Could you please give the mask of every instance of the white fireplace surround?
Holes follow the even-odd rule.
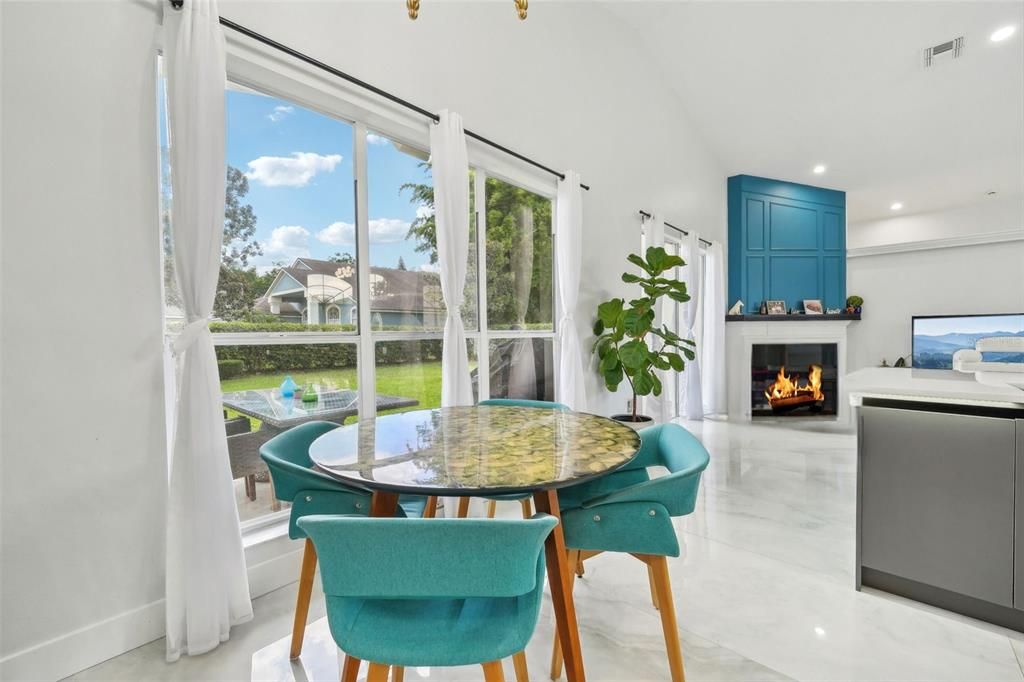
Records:
[[[837,347],[837,372],[838,390],[836,423],[846,424],[849,418],[849,404],[845,398],[846,352],[847,330],[850,320],[823,320],[777,321],[743,321],[727,322],[726,327],[728,402],[728,415],[731,420],[751,421],[751,395],[752,385],[751,372],[752,348],[756,344],[835,343]]]

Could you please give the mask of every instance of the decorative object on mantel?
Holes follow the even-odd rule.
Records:
[[[783,315],[787,314],[787,309],[785,301],[779,300],[769,300],[765,302],[766,308],[766,314],[771,315]]]
[[[906,358],[902,357],[898,357],[897,361],[895,362],[894,367],[900,367],[898,368],[906,367]]]
[[[804,314],[813,315],[819,315],[823,314],[823,310],[822,301],[815,299],[805,299],[803,302]]]
[[[737,302],[728,310],[727,315],[742,315],[742,310],[745,305],[742,300],[737,300]]]
[[[1024,352],[1024,336],[1004,336],[1002,337],[987,337],[976,340],[974,349],[961,349],[954,352],[952,362],[954,370],[965,373],[973,373],[979,383],[998,386],[1007,385],[1024,390],[1024,362],[988,361],[984,360],[983,353],[1015,354]]]
[[[826,314],[833,315],[838,315],[843,313],[842,309],[838,308],[827,308],[826,310]]]
[[[767,302],[763,300],[762,301],[759,310],[759,314],[763,315],[767,315],[768,313],[768,309]]]
[[[862,306],[864,302],[863,298],[857,295],[852,295],[847,298],[847,306],[846,310],[848,314],[861,314],[862,310]]]
[[[410,20],[417,20],[420,7],[420,0],[406,0],[407,13]],[[513,0],[518,18],[523,21],[527,18],[528,8],[528,0]]]
[[[646,277],[624,272],[621,281],[641,285],[644,296],[627,302],[619,297],[599,304],[593,330],[596,337],[592,351],[599,356],[598,368],[608,389],[614,392],[625,379],[632,389],[631,414],[611,415],[613,419],[635,427],[650,423],[654,420],[649,416],[637,414],[637,397],[643,395],[661,396],[662,384],[655,370],[683,371],[686,365],[683,356],[692,361],[695,357],[695,342],[681,337],[664,325],[655,328],[655,313],[659,300],[666,296],[680,304],[690,300],[685,282],[663,277],[664,272],[687,265],[682,258],[667,253],[663,247],[653,246],[648,248],[644,258],[631,253],[627,260],[642,269]],[[655,350],[649,343],[660,341],[661,346]]]
[[[884,368],[888,368],[890,367],[888,364],[886,359],[884,357],[881,362],[880,367]]]

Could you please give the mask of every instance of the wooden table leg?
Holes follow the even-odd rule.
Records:
[[[399,494],[383,491],[374,491],[372,494],[370,516],[375,517],[393,517],[398,508]]]
[[[572,591],[573,572],[575,567],[569,565],[561,523],[557,492],[552,489],[534,493],[534,504],[538,513],[545,513],[555,517],[559,522],[545,541],[545,548],[548,577],[556,621],[556,627],[563,655],[566,678],[569,682],[585,682],[585,676]]]

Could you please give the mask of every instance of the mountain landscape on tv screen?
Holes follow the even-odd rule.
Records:
[[[952,357],[954,352],[961,349],[973,349],[978,339],[993,337],[1024,337],[1024,331],[1014,332],[994,330],[990,332],[960,333],[953,332],[935,336],[918,334],[913,335],[913,352],[912,366],[916,368],[943,369],[952,369]],[[982,354],[985,361],[1002,362],[1017,362],[1024,363],[1024,352],[987,352]]]

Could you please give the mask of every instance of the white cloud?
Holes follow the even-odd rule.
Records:
[[[304,186],[319,172],[331,172],[343,158],[337,154],[325,155],[309,152],[295,152],[289,157],[263,156],[248,162],[249,171],[245,176],[266,186],[279,186],[300,187]]]
[[[273,122],[277,122],[294,112],[294,106],[277,105],[270,114],[266,117]]]
[[[416,215],[417,219],[423,219],[428,218],[434,215],[434,208],[428,205],[422,204],[417,207],[416,211]]]
[[[439,273],[439,266],[435,264],[426,263],[413,267],[414,271],[435,273]]]
[[[377,244],[402,242],[406,238],[410,225],[408,221],[390,218],[369,220],[369,231],[372,244]],[[316,238],[321,242],[335,246],[352,246],[355,242],[355,230],[353,224],[339,221],[324,228],[316,234]]]
[[[366,137],[367,143],[371,145],[387,145],[390,141],[386,138],[373,133],[368,133]]]
[[[304,227],[297,225],[286,225],[275,228],[272,232],[270,238],[264,245],[264,255],[273,261],[282,260],[290,261],[296,258],[309,256],[309,242],[310,232]]]

